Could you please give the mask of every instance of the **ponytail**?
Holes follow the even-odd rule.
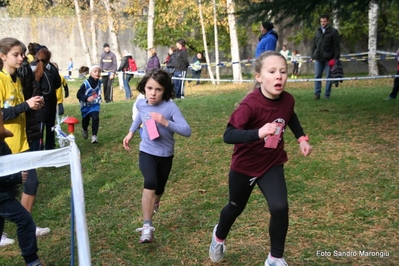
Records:
[[[45,68],[50,61],[51,56],[51,52],[46,48],[41,48],[37,53],[35,57],[35,59],[37,63],[35,73],[35,80],[38,81],[41,79],[45,70]]]

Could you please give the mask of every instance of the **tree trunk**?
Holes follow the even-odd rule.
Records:
[[[213,0],[214,26],[215,44],[215,54],[216,72],[216,84],[218,85],[220,84],[220,80],[219,61],[219,51],[218,36],[217,19],[216,4],[216,0]]]
[[[94,0],[90,0],[90,28],[92,44],[91,63],[94,64],[98,64],[99,62],[99,58],[97,46],[97,37],[95,23],[96,19],[96,15],[94,11]]]
[[[210,63],[209,55],[208,50],[206,36],[203,17],[202,11],[202,7],[201,0],[199,0],[198,5],[199,3],[199,11],[200,21],[202,29],[203,41],[205,53],[205,55],[207,66],[208,71],[212,84],[215,85],[215,82],[212,70]]]
[[[377,2],[376,1],[372,1],[371,3],[370,1],[369,14],[369,39],[368,43],[369,55],[368,54],[369,59],[368,63],[369,69],[369,75],[372,76],[377,76],[378,74],[378,67],[376,59],[377,43],[377,35],[378,15],[378,11],[379,7]]]
[[[86,57],[86,62],[89,68],[91,65],[91,59],[89,49],[86,42],[85,37],[85,36],[82,24],[82,19],[80,13],[80,9],[78,0],[74,0],[76,15],[78,22],[78,26],[81,39],[81,41],[84,53]]]
[[[148,14],[147,23],[147,49],[154,47],[154,24],[155,6],[155,0],[149,0]],[[147,53],[148,58],[149,57],[149,53]]]
[[[339,28],[340,26],[338,16],[337,16],[339,11],[336,9],[334,9],[333,12],[333,24],[334,28],[338,30],[339,32]]]
[[[236,25],[236,21],[234,13],[235,11],[234,4],[233,0],[227,0],[227,9],[229,26],[230,36],[231,53],[232,61],[233,79],[236,81],[240,81],[241,84],[242,80],[242,76],[240,58],[239,51],[239,47],[237,35]]]
[[[118,61],[120,62],[120,61],[122,57],[120,51],[120,49],[118,39],[117,32],[114,26],[114,20],[112,14],[113,16],[113,10],[111,7],[109,0],[102,0],[103,4],[107,12],[107,21],[109,29],[110,35],[110,41],[112,49],[112,50],[115,54]]]

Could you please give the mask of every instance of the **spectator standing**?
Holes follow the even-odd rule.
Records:
[[[115,77],[117,68],[117,62],[116,55],[112,52],[110,50],[109,44],[105,43],[103,46],[104,51],[101,55],[100,60],[100,67],[103,73],[102,82],[103,86],[104,98],[106,103],[109,103],[113,101],[113,81]]]
[[[282,54],[286,59],[288,63],[290,60],[290,54],[291,56],[290,50],[288,50],[286,45],[283,45],[282,50],[280,50],[280,54]]]
[[[259,38],[259,42],[256,49],[255,58],[259,57],[263,52],[268,51],[270,50],[275,51],[278,38],[278,36],[277,32],[273,30],[274,26],[272,22],[267,21],[261,23],[260,28],[261,34]]]
[[[189,64],[188,57],[188,53],[186,47],[185,48],[186,43],[184,39],[178,39],[176,43],[176,54],[174,58],[174,63],[175,70],[173,76],[176,79],[173,79],[175,92],[175,95],[177,99],[182,98],[184,98],[184,82]]]
[[[166,70],[172,77],[175,71],[175,62],[176,50],[176,46],[172,45],[169,48],[167,57],[166,58],[164,64],[165,62],[166,66],[165,70]]]
[[[130,100],[132,97],[132,92],[129,84],[130,80],[134,77],[134,74],[128,73],[126,73],[134,70],[130,69],[129,62],[129,60],[133,60],[133,58],[131,54],[126,50],[124,50],[123,53],[123,57],[121,61],[121,63],[117,71],[123,71],[123,83],[125,94],[125,98],[126,100]]]
[[[386,100],[396,99],[399,91],[399,77],[395,77],[394,80],[393,86],[392,90],[390,94]],[[399,47],[396,53],[397,55],[397,65],[396,69],[397,69],[396,75],[399,75]]]
[[[196,84],[196,85],[200,85],[201,72],[202,68],[202,63],[201,65],[202,57],[202,53],[198,52],[193,58],[191,66],[190,66],[192,70],[192,76],[193,80],[195,78],[197,79]]]
[[[291,57],[291,61],[293,65],[293,71],[291,77],[293,79],[297,79],[298,77],[299,69],[301,68],[302,64],[302,59],[300,53],[296,50],[294,50]]]
[[[0,75],[0,106],[3,114],[4,126],[7,130],[13,132],[14,136],[7,138],[6,141],[13,154],[30,151],[30,146],[28,140],[26,113],[31,110],[36,111],[44,106],[44,102],[41,96],[33,96],[27,100],[25,100],[24,94],[29,95],[30,93],[23,90],[21,81],[17,74],[17,69],[21,67],[23,61],[25,44],[14,38],[5,38],[0,40],[0,64],[1,68]],[[39,184],[35,168],[28,170],[28,177],[25,183],[21,199],[21,203],[28,212],[31,213],[36,196],[37,188]],[[50,233],[50,228],[44,228],[36,227],[36,237]],[[2,241],[7,238],[2,236]],[[28,82],[27,78],[24,82]],[[2,245],[0,241],[0,246]]]
[[[329,24],[330,20],[328,15],[320,15],[320,27],[317,28],[315,35],[311,52],[311,61],[314,61],[315,79],[321,79],[324,70],[326,77],[330,77],[330,67],[328,63],[331,59],[335,59],[335,62],[338,62],[340,57],[340,41],[339,32]],[[320,99],[321,89],[321,81],[314,81],[314,97],[317,101]],[[324,98],[329,100],[331,92],[332,81],[327,81],[325,91]]]
[[[156,52],[155,48],[151,48],[148,50],[149,54],[149,59],[147,63],[146,72],[147,73],[152,69],[160,69],[160,62]]]
[[[71,57],[69,60],[69,62],[67,67],[68,73],[68,79],[71,79],[72,77],[73,65],[73,61]]]
[[[35,82],[36,88],[40,89],[45,102],[44,107],[36,112],[38,122],[39,122],[41,130],[41,138],[43,141],[38,147],[36,144],[34,150],[42,149],[49,150],[55,148],[55,133],[52,129],[55,125],[57,106],[57,101],[56,90],[61,87],[61,79],[57,68],[50,62],[51,56],[51,52],[46,48],[44,47],[39,49],[35,56],[35,61],[30,64],[35,75]]]
[[[64,113],[64,109],[63,102],[64,98],[68,98],[69,96],[69,88],[67,83],[64,77],[59,73],[61,80],[61,87],[56,90],[57,105],[57,109],[58,115],[63,115]],[[58,65],[59,64],[53,63],[55,67],[59,70]]]

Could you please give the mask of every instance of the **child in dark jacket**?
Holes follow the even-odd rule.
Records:
[[[0,176],[0,236],[3,232],[5,219],[9,220],[17,225],[17,232],[19,245],[24,259],[27,266],[40,266],[42,265],[37,254],[38,248],[36,238],[36,226],[31,215],[21,204],[16,198],[19,193],[19,189],[18,185],[24,183],[28,176],[28,172],[26,171],[17,173],[6,176]],[[2,114],[0,111],[0,156],[11,154],[11,150],[3,139],[13,136],[11,132],[5,129],[3,123]]]
[[[88,138],[88,128],[91,117],[92,120],[92,132],[91,143],[98,143],[98,137],[97,137],[99,125],[99,115],[101,99],[101,83],[100,79],[101,75],[101,68],[97,65],[93,65],[89,70],[90,77],[84,81],[77,93],[78,100],[79,98],[82,117],[82,124],[83,138],[86,139]]]

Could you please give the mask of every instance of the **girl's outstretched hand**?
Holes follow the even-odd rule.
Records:
[[[312,146],[306,141],[303,141],[299,143],[301,151],[304,156],[306,156],[310,155],[312,150]]]
[[[123,145],[125,149],[126,150],[130,150],[129,143],[132,138],[134,133],[129,131],[129,132],[125,137],[123,140]]]

